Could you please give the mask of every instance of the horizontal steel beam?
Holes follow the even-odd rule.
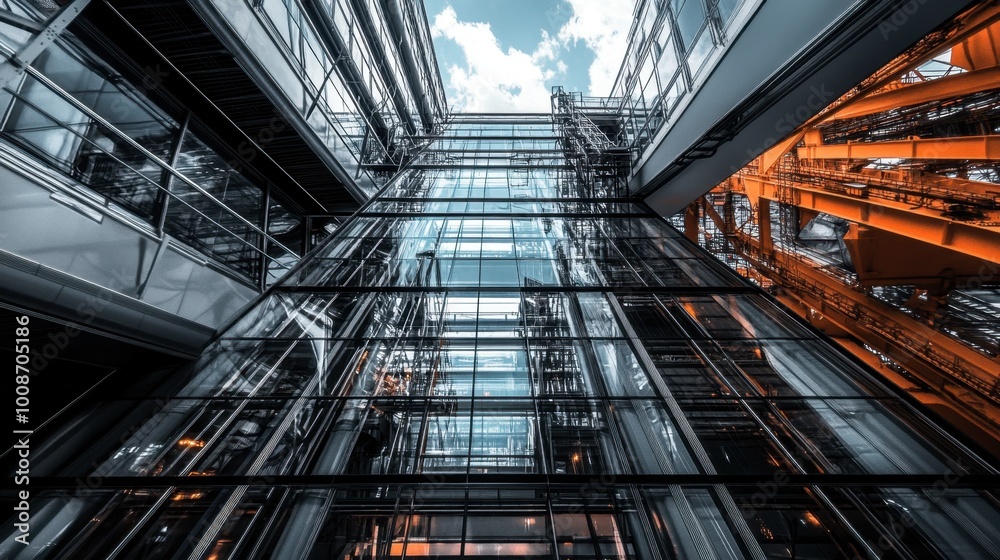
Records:
[[[746,174],[741,176],[748,195],[752,200],[758,197],[825,213],[857,223],[893,232],[913,239],[938,245],[991,262],[1000,262],[1000,227],[991,227],[956,221],[943,216],[938,212],[884,199],[854,197],[810,187],[797,183],[791,183],[781,186],[777,182]]]
[[[563,486],[569,488],[584,486],[591,487],[598,482],[609,491],[621,485],[722,485],[755,488],[762,482],[774,483],[776,474],[770,472],[762,474],[536,474],[531,473],[501,474],[430,473],[424,474],[331,475],[157,476],[142,477],[126,476],[110,476],[100,478],[100,487],[112,489],[201,488],[237,486],[269,487],[276,486],[302,486],[322,488],[341,486],[353,487],[361,485],[375,488],[398,484],[477,486],[486,485],[556,487]],[[779,473],[782,483],[792,487],[811,486],[841,486],[914,487],[939,485],[945,479],[952,487],[994,487],[1000,485],[1000,475],[943,472],[932,474],[813,474]],[[33,488],[75,488],[81,485],[78,477],[31,477],[31,483]],[[971,466],[954,464],[958,468]]]
[[[282,284],[271,289],[274,293],[298,293],[325,294],[378,292],[388,294],[415,293],[476,293],[513,294],[522,293],[526,294],[549,293],[559,294],[566,293],[600,293],[611,292],[619,296],[627,294],[652,294],[678,296],[693,295],[748,294],[757,293],[755,288],[749,285],[701,287],[697,286],[620,286],[616,287],[600,286],[556,286],[552,285],[530,286],[393,286],[389,285],[353,286],[301,285],[290,286]],[[471,261],[479,260],[471,258],[464,260]]]
[[[933,160],[1000,160],[1000,135],[989,135],[952,138],[916,139],[870,142],[850,142],[843,144],[829,144],[807,145],[796,150],[800,159],[837,159],[860,160],[893,158],[902,159]]]

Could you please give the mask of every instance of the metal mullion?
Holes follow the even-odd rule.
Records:
[[[660,539],[649,519],[647,511],[639,505],[646,503],[636,485],[630,484],[617,490],[627,492],[631,497],[635,512],[633,516],[636,522],[641,528],[645,543],[651,553],[658,559],[663,559],[660,549],[656,546]],[[615,541],[618,548],[616,552],[619,556],[625,556],[621,532],[617,520],[622,519],[626,521],[625,526],[630,526],[634,544],[638,536],[632,523],[628,523],[629,517],[626,511],[621,506],[621,501],[611,493],[615,490],[610,488],[607,493],[612,497],[610,501],[613,513],[615,536]],[[675,501],[683,517],[685,512],[691,513],[688,518],[692,526],[700,529],[700,524],[694,516],[686,497],[680,494],[680,501],[675,494]],[[715,560],[716,556],[707,545],[708,540],[703,536],[702,543],[695,543],[699,558]]]
[[[434,287],[373,285],[369,286],[334,286],[313,284],[298,286],[277,286],[272,289],[277,293],[362,293],[372,291],[398,293],[421,292],[458,293],[480,292],[487,293],[511,293],[515,292],[538,293],[610,293],[608,287],[598,285],[588,286],[498,286],[447,286],[443,285]],[[628,293],[674,296],[709,296],[715,294],[741,294],[756,293],[754,289],[748,286],[724,287],[719,288],[692,286],[669,288],[661,286],[628,286],[610,289],[624,290]],[[815,337],[785,337],[784,340],[815,340]],[[721,339],[723,340],[741,341],[750,339],[741,338]],[[461,260],[472,260],[470,257]]]
[[[591,212],[528,212],[524,211],[510,212],[483,211],[479,212],[455,212],[451,211],[437,212],[413,211],[402,212],[382,211],[370,211],[362,214],[363,217],[378,218],[408,218],[427,217],[450,218],[479,218],[483,219],[498,218],[536,218],[540,217],[557,218],[571,218],[582,219],[591,218],[596,215]],[[616,212],[598,215],[602,218],[625,219],[636,218],[633,214],[625,212]]]
[[[359,327],[362,320],[368,316],[369,312],[376,302],[374,297],[369,297],[356,308],[345,322],[345,326],[348,331],[355,332]],[[312,523],[311,532],[314,543],[316,533],[320,531],[330,509],[330,505],[336,494],[336,490],[327,493],[324,504],[319,511],[323,512],[320,519]],[[339,410],[342,410],[342,406],[354,399],[362,400],[367,398],[363,395],[348,394],[341,407],[335,407],[328,416],[326,423],[327,427],[333,423]],[[344,375],[339,381],[333,392],[340,394],[344,393],[348,387],[350,382],[349,376]],[[324,444],[328,444],[330,439],[321,439],[316,448],[322,453]],[[294,510],[290,515],[296,516],[301,510]],[[333,355],[340,349],[336,348],[327,355]],[[362,426],[367,416],[367,411],[361,421]],[[371,396],[366,399],[371,403]],[[325,363],[321,367],[326,368]],[[204,538],[202,542],[208,542]],[[194,556],[189,560],[195,560]]]
[[[582,402],[588,403],[588,408],[596,399],[598,408],[602,410],[609,427],[614,447],[616,461],[625,473],[631,472],[630,464],[624,443],[621,438],[622,432],[609,406],[611,397],[593,352],[581,343],[581,350],[585,356],[580,361],[581,370],[593,380],[596,397],[585,397]],[[585,322],[578,298],[568,294],[569,298],[567,324],[571,333],[576,339],[583,340],[582,333],[586,333]]]
[[[652,400],[647,396],[621,396],[611,397],[576,394],[544,394],[539,399],[557,396],[561,400],[586,402],[605,401],[613,401],[623,403],[637,401],[644,402]],[[196,396],[178,395],[176,399],[196,401],[254,401],[269,402],[277,400],[288,400],[295,397],[240,397]],[[331,395],[305,397],[309,400],[315,401],[334,402],[352,399],[350,397]],[[534,399],[527,396],[518,396],[514,397],[501,397],[506,401],[527,403]],[[136,397],[134,398],[118,398],[112,400],[119,402],[145,401],[150,399]],[[449,398],[458,401],[469,401],[474,397],[468,396],[450,396]],[[414,401],[425,397],[408,397]],[[426,397],[436,401],[441,399],[433,397]],[[726,398],[715,397],[720,400],[730,400]]]
[[[461,201],[472,202],[509,202],[513,203],[538,202],[547,202],[558,203],[569,202],[603,204],[616,204],[643,203],[642,199],[623,197],[600,199],[589,197],[534,197],[530,199],[509,196],[507,197],[463,197]],[[381,202],[452,202],[456,199],[443,197],[383,197],[378,200]],[[656,218],[656,216],[649,215],[643,210],[643,214],[636,217],[651,218]]]
[[[268,256],[267,251],[269,242],[267,238],[262,236],[260,240],[260,248],[261,252],[259,262],[260,269],[259,272],[259,287],[261,291],[265,291],[268,274]],[[265,184],[263,191],[262,227],[265,232],[269,231],[270,215],[271,197],[272,186],[269,180]]]
[[[542,415],[539,409],[538,402],[540,397],[538,389],[534,380],[542,381],[542,371],[536,371],[532,357],[533,344],[528,335],[528,327],[526,314],[521,313],[522,333],[520,339],[523,343],[528,371],[528,379],[532,408],[534,416],[536,455],[540,464],[538,470],[541,474],[549,474],[548,463],[551,458],[551,453],[547,453],[548,449],[542,439]],[[520,309],[526,309],[524,292],[519,293]]]
[[[165,169],[162,172],[162,187],[165,191],[158,191],[159,207],[158,220],[156,226],[157,234],[162,238],[163,236],[169,208],[169,202],[170,198],[168,194],[172,189],[173,175]],[[184,138],[188,131],[192,114],[189,110],[185,115],[178,130],[176,139],[171,151],[169,165],[171,169],[175,168],[177,161],[182,149]]]
[[[338,488],[377,487],[389,484],[418,484],[428,482],[453,485],[519,485],[536,489],[553,488],[573,491],[586,484],[594,482],[593,475],[561,475],[554,477],[535,473],[468,475],[461,472],[434,476],[400,474],[380,475],[321,474],[317,475],[275,475],[266,480],[250,475],[219,475],[211,477],[171,476],[108,476],[104,478],[104,489],[146,488],[213,488],[243,485],[299,486],[321,488]],[[854,488],[861,487],[918,488],[932,490],[948,473],[922,474],[818,474],[788,474],[788,487]],[[671,475],[647,474],[615,475],[617,484],[630,484],[665,489],[674,484],[686,487],[730,486],[752,490],[759,490],[761,474],[701,474]],[[1000,476],[992,474],[964,475],[952,485],[956,488],[968,488],[997,487]],[[47,489],[78,488],[78,480],[73,476],[37,477],[37,487]]]
[[[698,341],[692,338],[687,341],[704,362],[729,388],[732,393],[741,406],[768,436],[771,443],[777,446],[786,458],[799,473],[806,473],[802,466],[757,413],[749,406],[729,379],[702,348],[701,341],[705,341],[714,346],[721,354],[730,367],[756,390],[755,386],[746,374],[731,360],[718,343],[700,324],[695,322],[695,327],[705,338]],[[813,486],[813,490],[834,515],[842,519],[843,515],[840,511],[819,487]],[[800,434],[789,425],[787,421],[782,421],[786,428],[805,450],[813,448],[808,442],[802,439]],[[727,489],[724,494],[719,490],[726,487],[718,484],[714,486],[720,498],[727,497],[726,501],[732,500]],[[844,524],[860,543],[867,543],[850,524]],[[681,332],[685,332],[679,320],[671,313],[667,311],[667,315]],[[831,466],[820,456],[815,459],[829,470]],[[658,296],[654,295],[655,300],[665,310],[668,310]],[[764,402],[768,399],[758,393],[758,398]],[[774,407],[769,402],[769,406],[774,412]],[[782,418],[781,413],[776,416]]]
[[[476,415],[477,389],[480,344],[479,340],[480,312],[481,293],[477,291],[476,312],[476,330],[477,336],[474,348],[474,356],[470,406],[469,443],[466,470],[467,474],[471,474],[473,451],[473,445]],[[479,245],[479,279],[476,287],[482,287],[483,262],[482,245],[485,226],[483,220],[479,220],[479,234],[477,238]],[[466,517],[463,521],[463,531],[462,554],[465,550],[465,526],[467,522],[468,490],[466,490]],[[461,233],[464,235],[466,224],[464,219]],[[485,185],[486,177],[482,176]],[[471,175],[475,179],[476,173]]]
[[[176,490],[176,486],[170,486],[160,497],[157,501],[140,519],[119,542],[108,558],[113,559],[123,552],[128,545],[139,533],[157,514],[172,493]],[[233,409],[223,423],[195,456],[188,460],[181,471],[188,471],[212,448],[214,444],[243,411],[248,401],[244,400]],[[251,395],[255,394],[272,375],[297,344],[294,340],[285,351],[251,391]],[[227,502],[233,502],[234,498],[238,500],[248,486],[239,486]],[[224,416],[226,412],[220,411],[215,418]],[[227,510],[226,506],[219,513],[217,517]],[[233,508],[237,504],[233,503]]]
[[[465,486],[464,493],[463,515],[462,526],[462,530],[460,554],[464,558],[466,554],[466,549],[468,528],[469,510],[470,498],[468,485]],[[471,429],[470,431],[470,444],[471,442]],[[470,466],[471,464],[471,457],[470,459]]]
[[[422,470],[423,461],[426,456],[426,444],[429,433],[431,410],[431,404],[434,399],[432,393],[434,386],[432,377],[427,384],[424,399],[424,411],[417,443],[416,452],[413,463],[413,475],[418,470]],[[436,365],[440,362],[442,350],[442,346],[439,342],[437,347],[432,350],[434,353],[430,362],[431,371],[428,372],[428,376],[432,374]],[[442,332],[445,319],[444,316],[444,310],[447,303],[448,294],[446,293],[442,296],[441,307],[438,320],[438,333]],[[440,341],[440,336],[435,337],[435,339]],[[444,228],[440,231],[443,232]]]
[[[254,558],[259,557],[260,551],[264,541],[273,534],[272,530],[278,517],[277,515],[268,515],[264,522],[264,525],[258,533],[258,536],[250,542],[251,550],[247,551],[241,551],[240,547],[236,548],[235,553],[246,552],[245,557]],[[283,488],[273,487],[268,493],[268,499],[273,494],[277,492],[281,492],[281,496],[277,499],[277,503],[271,509],[276,512],[281,511],[283,507],[287,502],[292,492],[290,488]],[[260,514],[258,510],[258,514],[254,516],[254,520],[248,529],[250,530]]]
[[[716,474],[715,467],[701,442],[676,399],[661,377],[658,370],[621,307],[616,295],[612,293],[608,300],[612,312],[618,320],[640,364],[646,371],[652,385],[656,388],[661,400],[665,403],[672,418],[704,471],[710,474]],[[716,485],[717,491],[723,506],[730,515],[744,541],[747,549],[756,560],[763,560],[765,556],[759,544],[753,536],[744,519],[739,516],[739,511],[728,490],[721,485]],[[603,279],[603,275],[598,268],[597,272]],[[606,281],[601,282],[606,285]]]
[[[426,449],[427,439],[429,435],[429,429],[432,398],[428,395],[423,398],[423,413],[420,427],[414,452],[413,461],[410,470],[410,474],[415,475],[424,472],[423,463],[426,457]]]
[[[406,510],[412,513],[406,516],[406,524],[404,528],[402,546],[401,560],[406,560],[409,544],[409,535],[413,517],[412,512],[415,512],[416,496],[417,493],[414,487],[405,487],[409,489],[409,506]],[[400,492],[401,494],[403,490],[401,487]],[[397,514],[394,511],[394,516]]]
[[[556,560],[561,560],[561,555],[559,551],[559,545],[558,536],[556,532],[556,517],[552,505],[552,488],[547,486],[545,490],[545,511],[547,520],[549,524],[549,541],[552,547],[552,557]]]
[[[595,558],[604,559],[601,549],[597,530],[593,522],[591,510],[587,496],[584,492],[580,494],[583,513],[590,536],[590,541],[594,550]],[[614,508],[610,493],[608,493],[609,503]],[[617,519],[613,522],[617,523]]]
[[[471,474],[472,464],[474,435],[476,415],[476,404],[477,400],[476,391],[476,386],[478,366],[478,355],[479,345],[477,340],[474,347],[473,354],[474,358],[472,371],[471,394],[469,398],[469,438],[467,446],[466,466],[465,470],[467,478]],[[478,311],[477,313],[477,333],[478,331]],[[463,538],[463,552],[464,550],[464,536]],[[478,309],[478,300],[477,302],[477,311]]]
[[[344,231],[346,227],[353,224],[359,217],[364,217],[363,210],[370,207],[378,198],[382,194],[397,186],[397,184],[405,175],[408,168],[397,173],[379,190],[339,225],[336,232],[320,242],[315,248],[331,244],[337,239],[342,239],[340,233]],[[291,277],[292,273],[302,269],[310,260],[302,257],[296,264],[292,266],[284,277],[278,280],[271,290],[285,286],[284,282]],[[311,216],[306,216],[304,236],[303,257],[310,251],[311,239]],[[237,314],[217,329],[222,332],[241,318],[244,314]],[[354,245],[360,242],[361,237],[356,235]],[[369,231],[377,225],[370,224],[365,231]],[[418,155],[426,146],[417,151]]]
[[[765,405],[778,420],[792,439],[828,472],[834,471],[836,467],[826,460],[820,451],[798,430],[793,427],[787,417],[778,410],[769,398],[761,394],[750,376],[732,360],[715,339],[707,339],[720,353],[724,361],[742,377],[757,394],[757,399]],[[846,517],[827,495],[826,491],[818,486],[814,485],[809,487],[832,515],[842,522],[843,526],[874,558],[878,556],[852,524],[846,521]],[[806,472],[770,427],[766,425],[760,416],[738,392],[734,391],[735,399],[768,436],[771,441],[801,473]],[[863,512],[867,510],[849,489],[845,493],[850,501]],[[908,550],[905,546],[893,548],[901,554],[905,554]],[[901,465],[901,461],[890,459],[895,465]],[[823,401],[828,400],[818,396],[811,398]],[[891,542],[896,543],[895,535],[890,535]],[[799,397],[799,403],[810,399]],[[699,324],[699,330],[703,330]]]

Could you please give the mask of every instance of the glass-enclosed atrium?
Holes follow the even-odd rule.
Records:
[[[51,487],[35,499],[34,543],[30,549],[5,548],[10,557],[135,558],[360,558],[529,556],[561,558],[681,558],[994,557],[1000,516],[992,492],[962,483],[993,472],[993,468],[749,284],[744,283],[637,201],[599,196],[613,178],[600,178],[584,189],[550,116],[456,115],[413,165],[229,328],[185,374],[129,405],[145,412],[122,442],[99,442],[82,456],[40,461],[37,472],[53,481],[96,480],[94,488]]]
[[[206,108],[177,104],[184,86],[168,82],[154,88],[129,75],[82,23],[37,55],[18,78],[3,84],[0,163],[46,179],[32,187],[32,204],[51,199],[92,221],[95,228],[116,220],[149,237],[148,248],[159,259],[170,250],[217,272],[244,290],[247,304],[217,314],[210,341],[184,367],[116,371],[42,425],[31,424],[30,540],[11,517],[0,532],[0,559],[335,559],[474,558],[637,559],[1000,558],[997,461],[674,228],[634,192],[634,164],[645,160],[763,1],[641,0],[613,97],[589,97],[553,88],[551,113],[448,113],[422,4],[394,0],[110,1],[94,4],[127,22],[207,98],[228,89],[208,76],[238,68],[260,91],[247,88],[205,104],[231,108],[251,97],[277,112],[247,116],[257,104],[224,115],[245,135],[226,136]],[[186,57],[215,57],[213,49],[191,55],[180,38],[227,48],[203,74]],[[138,299],[158,292],[153,268],[140,253],[141,274],[134,274]],[[2,5],[23,19],[39,12],[33,1]],[[198,29],[185,38],[164,30],[163,20]],[[170,285],[178,299],[210,281]],[[4,47],[12,53],[32,38],[12,32]],[[286,136],[263,143],[250,122]],[[0,29],[31,27],[15,17],[0,18]],[[16,449],[0,456],[8,472],[17,469]],[[241,141],[257,139],[253,159],[239,153]],[[117,244],[93,242],[101,254],[124,253]],[[206,297],[177,308],[204,313]],[[89,257],[85,265],[104,271],[106,260]],[[53,251],[18,254],[42,260]]]

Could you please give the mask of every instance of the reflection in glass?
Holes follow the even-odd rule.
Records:
[[[41,467],[46,475],[193,479],[168,491],[135,489],[68,493],[40,504],[39,527],[53,547],[74,551],[74,558],[98,558],[121,544],[123,557],[159,557],[170,546],[188,556],[279,558],[561,557],[568,558],[864,558],[886,535],[884,519],[907,519],[913,538],[894,538],[886,548],[922,556],[990,557],[1000,544],[993,528],[999,512],[992,491],[899,484],[898,475],[932,475],[946,479],[995,471],[910,405],[899,401],[867,371],[849,361],[762,294],[725,271],[637,201],[611,209],[558,200],[566,188],[583,200],[589,187],[555,169],[525,176],[494,165],[457,169],[410,168],[382,202],[346,222],[293,274],[280,281],[185,370],[121,422],[138,424],[121,440],[102,441],[83,460]],[[510,150],[553,136],[552,123],[498,117],[483,122],[459,120],[430,150],[488,137],[493,149],[503,133]],[[250,218],[263,207],[256,193],[233,175],[212,172],[224,164],[200,143],[187,142],[181,167]],[[502,196],[514,208],[525,189],[548,196],[526,216],[502,207],[493,213],[414,213],[426,196],[471,204]],[[870,485],[824,485],[824,477],[843,474],[869,475]],[[818,476],[816,484],[795,486],[785,476]],[[123,399],[108,405],[132,411]],[[416,165],[439,157],[428,151]]]

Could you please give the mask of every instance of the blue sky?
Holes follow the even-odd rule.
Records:
[[[548,112],[550,86],[561,85],[572,91],[582,91],[590,95],[608,95],[624,53],[625,42],[631,23],[635,0],[424,0],[434,39],[435,48],[450,107],[455,111],[527,111]]]

